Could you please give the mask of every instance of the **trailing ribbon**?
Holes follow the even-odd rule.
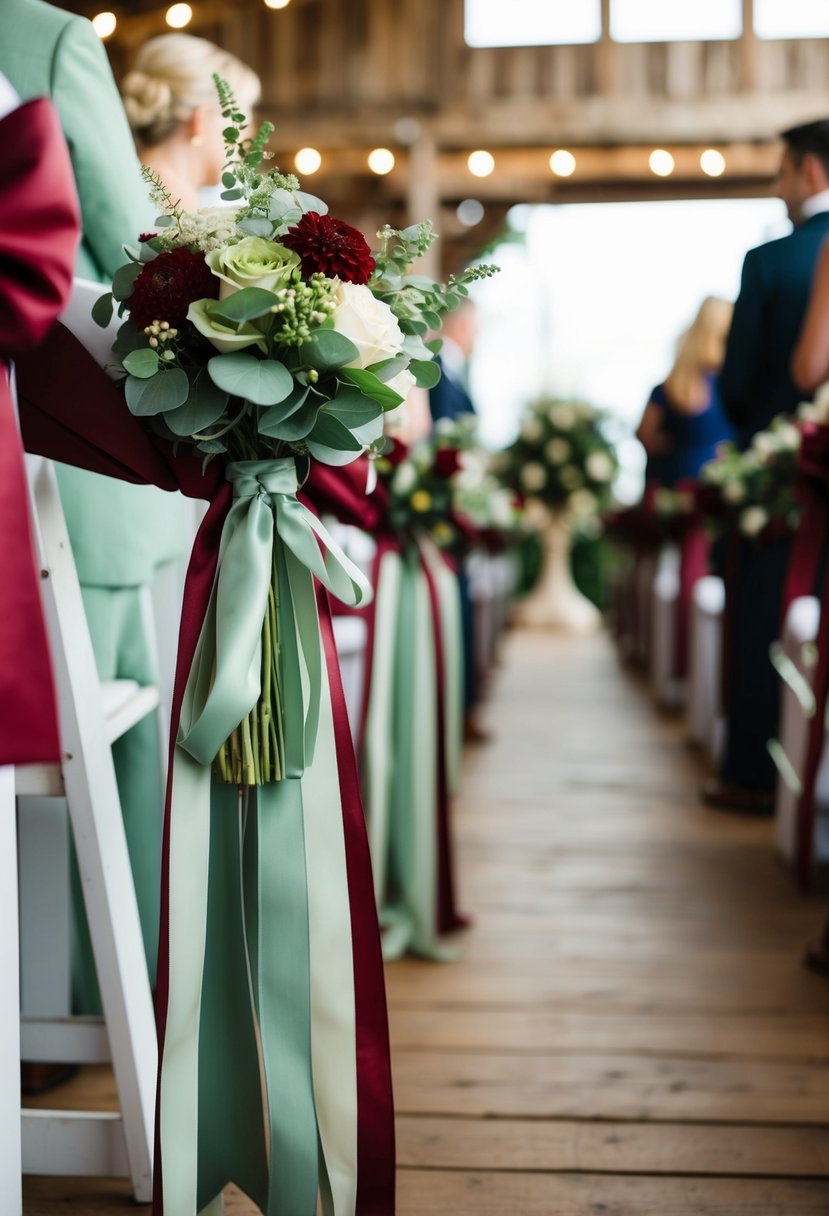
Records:
[[[225,740],[256,704],[261,692],[262,630],[273,570],[277,576],[281,689],[281,701],[284,711],[285,777],[298,778],[313,759],[319,721],[322,655],[313,576],[344,603],[355,606],[371,598],[370,586],[359,568],[345,555],[316,516],[296,498],[298,484],[293,457],[279,460],[235,462],[226,467],[234,498],[222,534],[217,574],[183,702],[178,742],[199,764],[211,764]]]

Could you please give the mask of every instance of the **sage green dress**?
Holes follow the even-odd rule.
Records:
[[[126,259],[121,245],[152,226],[156,211],[148,199],[127,122],[104,48],[88,20],[37,0],[2,0],[0,7],[0,68],[24,100],[49,95],[57,108],[70,151],[81,205],[83,235],[75,271],[77,276],[105,283]],[[181,497],[149,487],[136,486],[60,465],[58,479],[101,679],[132,678],[143,684],[156,682],[158,676],[141,609],[141,592],[161,564],[180,557],[185,544]],[[157,955],[163,798],[160,738],[157,720],[152,714],[114,745],[114,758],[148,962],[153,983]],[[79,916],[73,962],[75,1008],[79,1012],[96,1012],[100,1004],[85,919]]]

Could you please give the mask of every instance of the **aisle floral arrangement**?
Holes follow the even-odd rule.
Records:
[[[490,470],[490,456],[479,446],[477,419],[472,415],[463,415],[455,419],[440,420],[429,438],[409,449],[398,444],[377,460],[378,474],[387,486],[389,503],[388,522],[402,536],[428,535],[439,547],[457,552],[491,542],[496,534],[506,537],[514,534],[519,527],[522,514],[519,497],[503,486]]]
[[[157,232],[142,235],[127,264],[116,272],[111,290],[96,304],[95,319],[107,325],[115,303],[124,320],[113,348],[126,374],[124,389],[129,409],[171,440],[192,444],[205,458],[224,457],[231,476],[260,475],[250,464],[263,461],[287,483],[304,483],[311,458],[336,467],[384,450],[383,415],[401,404],[412,386],[432,387],[440,373],[433,357],[441,342],[425,337],[467,293],[467,283],[495,272],[492,266],[479,266],[441,284],[410,273],[410,264],[425,253],[436,236],[427,221],[403,230],[381,229],[381,247],[373,252],[357,229],[329,215],[323,201],[300,190],[297,178],[263,166],[272,125],[265,122],[252,140],[241,136],[246,121],[227,85],[215,78],[224,117],[228,163],[223,178],[228,206],[183,212],[153,173],[145,171],[160,211]],[[232,783],[257,784],[282,778],[291,765],[284,696],[285,662],[279,663],[280,647],[293,636],[289,597],[280,597],[280,585],[291,575],[276,562],[263,601],[261,696],[222,746],[216,758],[217,776]],[[332,576],[348,602],[366,593],[340,558],[334,564],[350,572],[347,580]]]
[[[491,266],[465,272],[444,286],[409,270],[435,237],[429,223],[381,231],[378,250],[279,169],[265,167],[269,123],[245,140],[245,120],[227,86],[217,79],[228,153],[224,198],[232,207],[185,213],[148,172],[159,209],[158,232],[142,234],[93,315],[109,325],[115,304],[122,319],[115,344],[127,407],[153,430],[163,460],[212,498],[191,558],[182,617],[166,814],[158,991],[159,1067],[155,1169],[156,1216],[191,1216],[213,1207],[232,1180],[269,1216],[312,1216],[319,1210],[363,1216],[394,1211],[393,1116],[381,956],[362,808],[325,589],[352,606],[370,600],[369,584],[298,495],[313,462],[338,467],[384,450],[383,418],[415,384],[430,386],[438,375],[428,334]],[[341,499],[362,503],[363,483],[356,474]]]
[[[722,444],[716,458],[701,468],[698,506],[716,532],[737,532],[759,544],[790,534],[797,526],[800,508],[795,489],[802,435],[802,428],[788,416],[780,416],[773,421],[768,429],[757,433],[748,449],[739,452],[733,444]]]
[[[607,415],[583,402],[543,398],[532,405],[525,416],[518,437],[496,460],[494,468],[502,483],[519,494],[539,501],[554,511],[568,510],[582,516],[599,513],[609,505],[612,484],[618,468],[615,450],[607,435]]]

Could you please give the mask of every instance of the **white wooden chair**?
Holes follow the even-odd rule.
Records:
[[[154,1101],[157,1054],[152,998],[110,745],[160,704],[158,689],[123,680],[100,684],[53,468],[48,460],[29,461],[30,488],[46,618],[56,682],[63,754],[60,765],[27,767],[16,770],[20,867],[22,952],[26,960],[44,950],[68,968],[68,953],[52,948],[56,929],[69,923],[64,798],[68,808],[104,1012],[103,1019],[69,1017],[68,969],[56,984],[53,974],[42,987],[24,971],[21,1058],[28,1060],[80,1063],[113,1062],[121,1113],[37,1110],[22,1111],[23,1173],[130,1177],[136,1201],[151,1200]],[[99,286],[78,283],[68,324],[102,362],[108,357],[109,341],[88,317]],[[33,907],[45,892],[52,900],[48,913],[39,917]]]
[[[650,677],[657,702],[665,708],[675,708],[683,702],[686,691],[686,682],[676,677],[676,661],[680,584],[680,550],[675,544],[664,544],[660,550],[652,591],[651,615],[652,627],[652,647],[650,657]]]
[[[776,792],[775,809],[775,831],[777,848],[788,863],[795,864],[797,848],[797,805],[810,724],[815,708],[812,686],[817,654],[815,648],[820,619],[820,602],[815,596],[795,599],[788,610],[780,646],[773,652],[775,664],[781,675],[781,704],[778,766],[781,770]],[[829,753],[825,749],[817,777],[814,858],[819,865],[829,863]]]
[[[725,603],[725,589],[721,578],[708,575],[698,580],[694,587],[691,612],[688,699],[688,721],[691,738],[705,749],[711,759],[716,762],[722,746],[723,726],[721,703],[721,683],[723,614]]]

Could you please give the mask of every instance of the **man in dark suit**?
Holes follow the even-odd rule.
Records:
[[[789,235],[751,250],[746,256],[720,383],[725,411],[736,430],[741,449],[778,414],[793,412],[803,397],[791,378],[789,365],[808,302],[812,280],[821,245],[829,234],[829,120],[819,120],[783,132],[784,147],[777,182],[777,194],[783,199],[794,228]],[[783,584],[790,544],[783,540],[761,551],[744,541],[734,553],[728,578],[728,627],[725,707],[726,733],[720,778],[704,786],[703,799],[715,807],[758,812],[771,812],[776,773],[766,745],[777,733],[779,692],[777,677],[769,659],[769,647],[780,634]]]

